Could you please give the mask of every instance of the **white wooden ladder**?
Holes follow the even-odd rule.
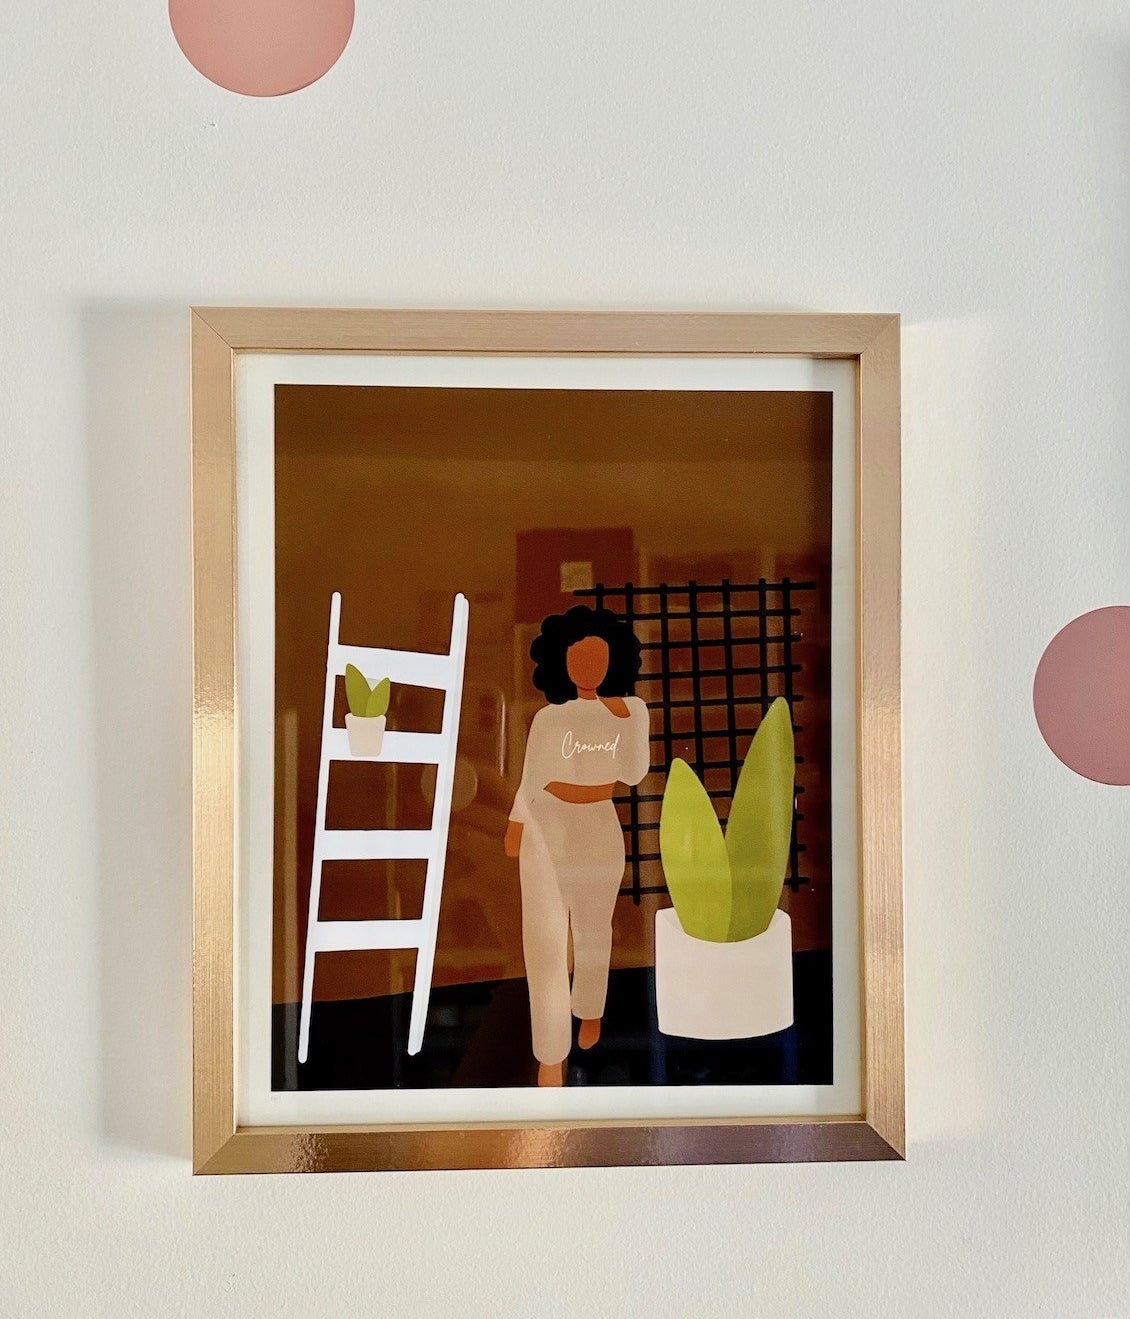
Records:
[[[468,629],[468,601],[462,593],[455,596],[449,653],[439,654],[344,645],[339,642],[341,594],[335,591],[331,600],[325,693],[298,1050],[299,1062],[307,1062],[315,959],[318,952],[353,950],[417,949],[407,1052],[414,1055],[421,1049],[432,980],[453,786]],[[437,768],[431,825],[429,829],[327,829],[325,825],[330,762],[357,759],[350,753],[347,731],[332,724],[336,681],[349,663],[356,666],[371,684],[387,676],[392,683],[439,689],[445,693],[441,729],[438,733],[386,732],[379,756],[363,758],[384,763],[436,764]],[[326,921],[318,917],[324,861],[422,859],[427,863],[421,916],[413,919],[348,920]]]

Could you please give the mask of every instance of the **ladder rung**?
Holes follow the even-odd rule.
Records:
[[[343,674],[348,663],[356,666],[371,683],[388,676],[393,683],[443,689],[450,688],[454,671],[452,655],[354,646],[338,643],[330,649],[329,664],[337,674]]]
[[[433,836],[430,830],[408,830],[386,829],[364,830],[327,830],[316,839],[316,849],[319,842],[322,859],[327,861],[344,860],[427,859],[431,856]]]
[[[380,755],[376,757],[356,757],[350,752],[347,729],[334,727],[329,731],[325,755],[332,760],[361,760],[378,763],[429,764],[439,764],[443,756],[443,736],[437,733],[405,732],[390,731],[385,734]]]
[[[317,952],[416,948],[420,946],[423,922],[419,919],[391,920],[319,921],[313,926],[312,945]]]

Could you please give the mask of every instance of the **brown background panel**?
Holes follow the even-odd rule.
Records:
[[[547,615],[563,612],[578,602],[569,583],[562,589],[562,564],[576,564],[584,569],[576,585],[590,587],[597,582],[622,583],[631,580],[636,568],[632,528],[594,528],[581,530],[569,528],[539,528],[518,532],[516,538],[516,622],[539,625]]]
[[[736,577],[815,576],[823,588],[806,605],[803,728],[807,884],[789,898],[798,948],[828,945],[830,882],[827,781],[827,566],[830,560],[830,395],[797,393],[473,390],[281,385],[276,392],[276,775],[274,989],[276,1001],[296,1000],[305,938],[330,595],[342,592],[341,638],[345,643],[446,650],[452,597],[461,589],[471,602],[465,693],[459,739],[460,779],[469,792],[452,817],[435,970],[436,985],[523,975],[517,864],[503,857],[501,841],[520,769],[526,727],[543,699],[531,688],[528,649],[538,622],[519,598],[527,579],[561,608],[560,563],[579,560],[640,582]],[[333,767],[328,818],[357,827],[418,824],[427,819],[428,787],[419,766],[373,767],[346,764]],[[319,958],[314,990],[320,999],[403,991],[411,985],[413,955],[378,952]],[[409,876],[391,876],[388,863],[358,863],[341,875],[327,870],[324,914],[378,918],[413,900]],[[625,898],[616,905],[614,966],[651,962],[653,914],[663,898],[646,898],[638,908]],[[389,728],[435,728],[441,713],[437,695],[393,687]],[[339,683],[336,722],[346,708]]]

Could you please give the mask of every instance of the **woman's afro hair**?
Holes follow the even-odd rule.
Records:
[[[570,646],[586,637],[595,636],[602,638],[609,647],[608,672],[597,690],[599,695],[624,697],[632,694],[641,665],[641,644],[625,621],[607,609],[576,605],[562,614],[549,616],[543,621],[540,633],[530,646],[530,656],[535,664],[532,680],[535,687],[543,693],[551,704],[562,704],[577,697],[577,689],[567,673],[566,653]]]

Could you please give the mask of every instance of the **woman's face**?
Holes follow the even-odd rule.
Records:
[[[609,664],[609,648],[607,642],[596,636],[588,636],[572,644],[566,650],[566,667],[569,678],[579,690],[595,691],[605,679]]]

